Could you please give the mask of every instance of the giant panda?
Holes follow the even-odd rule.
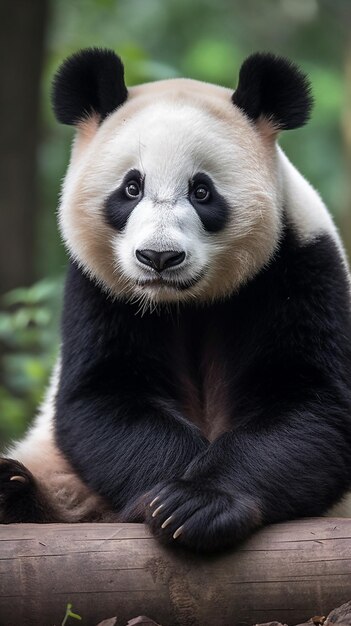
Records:
[[[188,79],[170,79],[126,89],[122,62],[111,50],[85,49],[65,60],[53,83],[53,108],[59,122],[75,126],[75,137],[59,208],[59,226],[70,257],[63,308],[61,349],[46,400],[25,439],[9,448],[0,465],[0,522],[112,521],[145,522],[161,541],[199,551],[215,551],[234,546],[264,524],[306,516],[320,516],[341,500],[350,486],[351,456],[351,331],[349,270],[340,237],[319,195],[290,162],[276,141],[281,131],[302,127],[309,118],[312,102],[309,82],[300,69],[288,60],[264,53],[252,54],[241,67],[236,91]]]

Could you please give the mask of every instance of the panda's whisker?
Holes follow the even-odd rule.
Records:
[[[138,145],[138,150],[140,166],[140,170],[142,171],[143,175],[144,177],[145,175],[145,169],[143,163],[141,149],[142,142],[141,144],[141,138],[139,134]]]

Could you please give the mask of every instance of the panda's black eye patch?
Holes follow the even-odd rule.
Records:
[[[133,169],[126,174],[120,186],[107,197],[104,204],[104,212],[106,220],[110,226],[117,230],[123,230],[131,213],[143,196],[144,184],[144,180],[139,170]]]
[[[202,173],[197,173],[189,182],[188,198],[196,211],[205,229],[210,232],[217,232],[224,228],[228,220],[229,212],[229,207],[227,202],[223,196],[219,193],[210,177],[206,174]]]

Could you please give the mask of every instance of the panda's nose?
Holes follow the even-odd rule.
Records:
[[[142,249],[135,252],[137,259],[142,263],[160,272],[167,268],[174,267],[181,264],[185,258],[185,252],[181,251],[158,251],[146,249]]]

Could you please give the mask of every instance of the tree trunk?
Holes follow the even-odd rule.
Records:
[[[38,207],[37,178],[37,152],[39,136],[40,81],[44,47],[44,37],[47,18],[48,0],[0,0],[0,71],[1,79],[0,102],[0,242],[0,294],[17,286],[30,284],[35,278],[34,264],[36,219]]]
[[[93,626],[110,617],[117,616],[118,626],[125,626],[128,620],[138,615],[146,615],[162,626],[244,626],[276,620],[290,625],[307,621],[312,615],[327,615],[333,608],[351,599],[351,519],[318,518],[295,521],[268,527],[255,535],[238,549],[219,556],[203,557],[164,548],[152,538],[146,528],[139,524],[98,524],[18,525],[0,526],[0,624],[8,626],[59,626],[63,620],[68,602],[72,604],[72,611],[80,615],[84,626]]]

